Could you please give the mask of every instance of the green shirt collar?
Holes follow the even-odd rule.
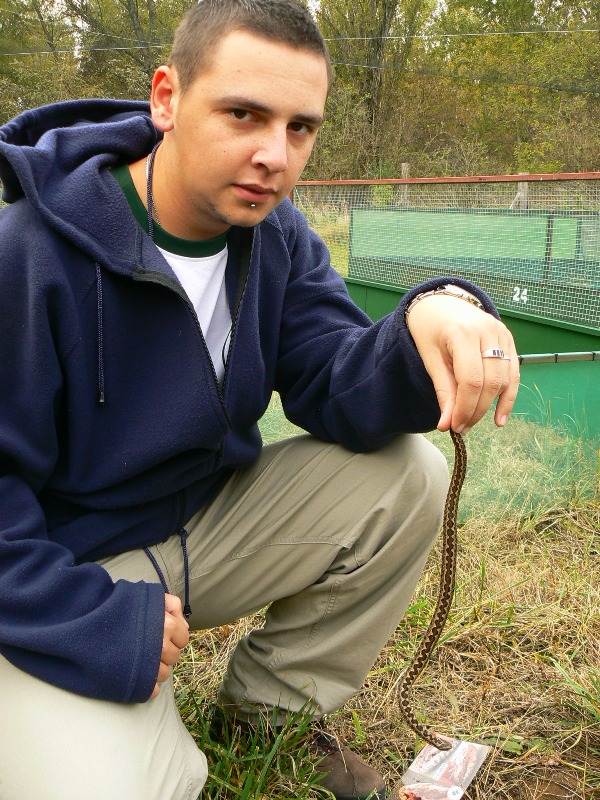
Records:
[[[155,220],[154,225],[154,240],[156,245],[166,251],[175,254],[194,258],[211,256],[220,252],[225,248],[228,234],[224,233],[208,240],[190,240],[177,237],[164,230]],[[138,194],[133,182],[129,168],[127,164],[122,164],[110,169],[122,190],[134,216],[143,229],[148,233],[148,220],[147,211]]]

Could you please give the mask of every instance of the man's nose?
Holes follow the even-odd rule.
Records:
[[[260,165],[264,166],[271,172],[282,172],[286,170],[288,165],[288,146],[287,127],[284,129],[271,129],[265,132],[264,136],[259,143],[253,157],[253,164],[256,166]]]

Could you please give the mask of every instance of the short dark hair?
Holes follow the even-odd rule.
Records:
[[[221,38],[234,30],[242,30],[301,49],[309,50],[323,58],[326,64],[329,84],[332,78],[331,62],[325,41],[307,7],[299,0],[199,0],[183,17],[176,31],[168,64],[176,69],[181,89],[184,93],[195,78],[206,65],[211,54]]]

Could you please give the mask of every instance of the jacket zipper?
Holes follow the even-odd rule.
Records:
[[[185,302],[193,316],[207,357],[211,366],[214,381],[222,408],[230,428],[232,423],[225,403],[224,396],[230,358],[241,307],[248,282],[254,247],[254,232],[253,230],[249,256],[246,262],[242,256],[239,269],[245,269],[244,281],[234,311],[234,316],[232,320],[230,339],[230,344],[224,366],[223,383],[220,387],[214,364],[211,357],[195,310],[185,293],[181,294],[177,291]],[[176,530],[179,530],[184,523],[185,504],[180,492],[178,498],[179,509]],[[223,450],[222,442],[217,451],[216,458],[217,464],[221,461]]]
[[[186,293],[178,283],[174,284],[170,279],[157,281],[153,277],[153,273],[140,272],[135,276],[136,280],[153,282],[165,287],[176,293],[186,305],[192,315],[206,356],[210,365],[214,385],[216,389],[220,404],[228,425],[232,427],[232,421],[225,403],[224,393],[228,372],[229,363],[242,302],[247,287],[254,248],[255,235],[253,230],[249,256],[245,259],[243,253],[240,262],[240,269],[245,269],[244,282],[235,307],[232,322],[230,338],[230,345],[224,366],[223,385],[220,386],[214,365],[195,310]],[[218,459],[222,451],[222,444],[217,452]]]
[[[230,359],[230,354],[233,348],[235,335],[241,307],[247,286],[248,282],[254,249],[255,233],[253,229],[249,255],[246,263],[243,252],[240,262],[240,269],[245,269],[245,273],[243,285],[237,301],[232,322],[230,340],[230,344],[224,366],[223,382],[222,387],[218,387],[222,394],[224,404],[224,396],[228,376]]]
[[[206,356],[210,365],[211,371],[221,407],[226,418],[228,424],[231,428],[232,422],[225,404],[224,395],[218,380],[215,368],[195,310],[186,294],[182,298],[188,307],[195,321],[198,333],[200,337],[204,350]],[[228,359],[227,357],[226,362],[227,364]]]
[[[144,282],[155,283],[175,293],[184,302],[194,319],[199,337],[210,367],[220,404],[229,426],[231,426],[231,420],[227,409],[225,405],[224,399],[213,362],[207,345],[195,310],[189,299],[179,284],[175,284],[170,279],[166,280],[161,275],[161,280],[155,280],[156,273],[139,272],[133,279]]]

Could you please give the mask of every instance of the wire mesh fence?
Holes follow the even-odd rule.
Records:
[[[553,320],[573,323],[600,330],[600,172],[577,175],[491,176],[468,178],[432,178],[367,181],[301,181],[294,189],[293,198],[313,229],[327,242],[333,266],[345,277],[406,289],[429,278],[447,274],[467,278],[486,290],[500,310],[521,312]]]
[[[551,176],[501,176],[467,179],[413,179],[393,181],[303,182],[296,186],[293,200],[329,246],[333,265],[343,276],[405,288],[438,275],[457,275],[473,281],[487,291],[500,309],[511,310],[600,329],[600,174],[559,179]]]

